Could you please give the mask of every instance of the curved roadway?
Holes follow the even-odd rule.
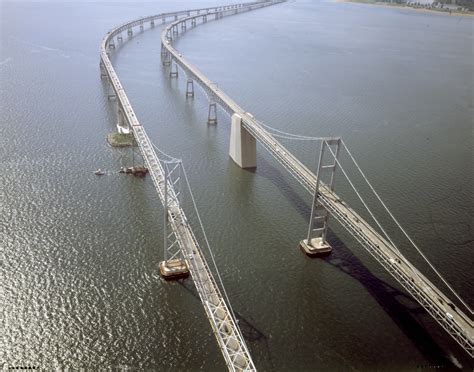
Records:
[[[460,309],[438,288],[420,272],[390,243],[377,232],[374,228],[343,201],[326,185],[320,182],[318,189],[318,197],[321,203],[374,258],[403,286],[470,355],[474,357],[474,322]],[[301,183],[303,187],[313,195],[317,186],[317,177],[281,144],[250,114],[242,108],[219,88],[175,49],[172,44],[173,39],[179,36],[179,29],[183,33],[188,29],[187,23],[191,22],[191,27],[207,22],[207,16],[197,15],[190,15],[172,23],[163,30],[161,35],[162,51],[170,63],[176,63],[186,74],[188,78],[196,81],[206,93],[210,99],[219,104],[225,112],[231,116],[237,113],[242,119],[242,125]],[[215,19],[219,19],[226,15],[234,14],[231,11],[216,11],[214,15]],[[278,0],[273,3],[284,2]],[[262,7],[270,4],[261,4]]]
[[[210,98],[216,102],[230,115],[237,113],[242,117],[242,125],[313,195],[316,189],[316,176],[282,145],[249,114],[217,87],[203,74],[183,57],[172,45],[173,38],[179,35],[179,24],[182,31],[188,30],[187,22],[191,22],[191,27],[207,22],[209,17],[219,19],[225,16],[274,4],[283,1],[269,1],[190,10],[162,14],[141,18],[124,24],[111,31],[104,37],[101,47],[101,68],[104,74],[110,81],[118,99],[118,104],[133,132],[152,174],[152,179],[163,202],[163,171],[144,129],[139,123],[108,57],[108,50],[115,48],[114,38],[124,31],[133,32],[133,27],[139,26],[141,30],[148,21],[153,27],[156,20],[160,20],[164,23],[169,16],[176,20],[163,30],[161,37],[163,50],[176,64],[182,68],[189,78],[196,80]],[[470,355],[474,356],[474,340],[473,321],[454,305],[452,301],[422,274],[371,226],[325,185],[320,184],[318,195],[323,205],[356,239],[440,324]],[[236,363],[231,360],[232,351],[226,355],[226,346],[219,334],[219,324],[212,319],[215,315],[200,292],[200,296],[212,325],[229,369],[236,368]],[[229,323],[234,330],[232,334],[233,340],[242,339],[241,362],[237,369],[250,369],[254,367],[240,333],[231,316]],[[189,239],[179,239],[179,226],[172,223],[173,231],[177,234],[181,249],[185,255],[190,252],[189,247],[198,246],[190,228],[181,234]],[[203,256],[198,255],[203,266],[193,267],[195,260],[189,260],[191,273],[198,289],[200,291],[199,272],[209,272]],[[176,212],[180,222],[187,222],[184,213],[178,205]],[[212,287],[217,288],[211,274]],[[207,288],[200,288],[206,293]]]

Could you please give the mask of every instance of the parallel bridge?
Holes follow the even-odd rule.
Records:
[[[145,130],[139,123],[109,59],[109,49],[115,49],[115,39],[121,40],[124,30],[130,36],[137,25],[143,31],[144,24],[149,22],[152,28],[158,19],[164,24],[169,17],[174,21],[163,30],[161,36],[163,65],[170,65],[170,76],[178,77],[178,66],[184,71],[193,89],[193,82],[197,82],[208,96],[215,108],[216,102],[232,119],[232,131],[241,135],[240,141],[248,141],[248,136],[255,139],[313,196],[316,201],[348,231],[427,311],[470,355],[474,357],[474,322],[399,252],[397,248],[381,236],[375,229],[340,198],[334,191],[332,185],[324,183],[292,154],[250,114],[243,109],[186,59],[173,46],[171,42],[188,29],[215,19],[275,4],[283,1],[264,1],[251,3],[165,13],[143,18],[126,23],[109,32],[101,42],[101,74],[109,80],[117,98],[119,114],[119,124],[126,130],[130,128],[150,171],[153,182],[163,204],[168,206],[168,216],[173,233],[176,237],[182,254],[188,265],[205,310],[227,364],[230,370],[255,370],[254,365],[242,336],[231,314],[210,271],[196,239],[174,192],[172,183],[167,178]],[[166,203],[166,189],[171,191],[171,203]],[[318,238],[325,240],[326,225]],[[333,173],[338,166],[335,162],[331,166]],[[330,140],[326,142],[328,146],[338,141]],[[247,151],[244,145],[240,150]],[[239,165],[246,167],[234,158]]]
[[[390,243],[381,236],[373,227],[351,208],[327,185],[320,181],[318,189],[318,199],[327,211],[389,272],[470,355],[474,357],[474,322],[461,310],[439,289],[419,271]],[[173,22],[163,30],[161,35],[162,47],[165,51],[164,59],[169,58],[184,71],[188,79],[196,81],[202,88],[211,100],[219,104],[222,109],[231,116],[237,114],[241,119],[241,123],[245,130],[261,143],[304,188],[313,195],[316,191],[317,177],[260,124],[254,117],[243,109],[186,59],[172,46],[172,40],[177,37],[179,30],[184,31],[190,26],[205,22],[200,15],[193,15]],[[213,16],[218,19],[225,15],[232,15],[233,11],[216,11]]]

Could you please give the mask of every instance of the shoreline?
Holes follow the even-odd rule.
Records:
[[[450,12],[445,10],[439,9],[428,8],[416,7],[409,6],[405,4],[401,4],[391,3],[376,1],[354,0],[333,0],[333,2],[338,3],[347,3],[358,4],[373,5],[390,8],[401,9],[405,9],[418,12],[436,14],[440,14],[448,16],[453,16],[474,17],[474,12],[468,12],[470,13],[455,11]]]

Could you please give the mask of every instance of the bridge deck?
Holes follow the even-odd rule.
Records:
[[[373,257],[411,294],[470,355],[474,356],[474,340],[473,321],[454,305],[449,298],[420,272],[400,253],[361,217],[344,202],[332,191],[320,182],[320,199],[322,204]],[[193,20],[197,23],[202,15],[194,15],[183,18],[172,23],[161,32],[162,45],[171,56],[175,63],[181,67],[189,78],[198,82],[209,98],[217,103],[230,115],[236,113],[241,116],[243,125],[302,185],[309,193],[314,194],[316,186],[316,176],[282,145],[249,114],[243,109],[186,59],[172,46],[173,34],[173,27],[177,30],[179,24]],[[215,11],[215,19],[235,13],[231,11]],[[267,2],[253,6],[260,7],[269,5]]]

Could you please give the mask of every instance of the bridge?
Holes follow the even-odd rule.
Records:
[[[216,282],[213,277],[181,207],[174,189],[175,182],[170,176],[176,166],[169,171],[163,168],[150,140],[136,117],[109,59],[109,52],[115,48],[115,39],[122,40],[122,34],[126,29],[129,36],[133,35],[133,28],[139,26],[141,30],[148,21],[153,28],[155,20],[161,20],[164,24],[169,17],[173,21],[163,29],[161,36],[161,54],[163,65],[169,67],[170,78],[178,78],[180,68],[187,77],[186,96],[194,97],[194,81],[202,88],[210,100],[208,118],[209,123],[217,122],[216,105],[220,106],[231,118],[230,156],[241,168],[252,168],[256,166],[256,141],[260,143],[313,197],[312,208],[307,236],[299,244],[308,255],[328,254],[332,249],[326,240],[329,215],[338,221],[402,286],[449,334],[470,356],[474,356],[474,322],[453,301],[407,260],[377,222],[385,238],[334,192],[334,173],[339,169],[346,175],[338,159],[341,149],[346,146],[341,138],[321,138],[321,148],[316,175],[304,165],[279,142],[270,127],[260,122],[243,109],[186,59],[173,46],[173,41],[190,28],[231,15],[276,4],[283,1],[265,1],[253,3],[241,4],[160,14],[135,20],[117,27],[106,35],[101,44],[101,75],[109,80],[118,104],[118,131],[131,131],[134,135],[164,207],[166,216],[180,250],[173,253],[172,260],[179,256],[188,267],[226,362],[230,370],[254,370],[255,368],[231,310],[227,306]],[[429,262],[420,250],[419,252],[472,316],[473,312]],[[418,249],[409,236],[402,230],[413,245]],[[330,181],[322,181],[324,174]]]

